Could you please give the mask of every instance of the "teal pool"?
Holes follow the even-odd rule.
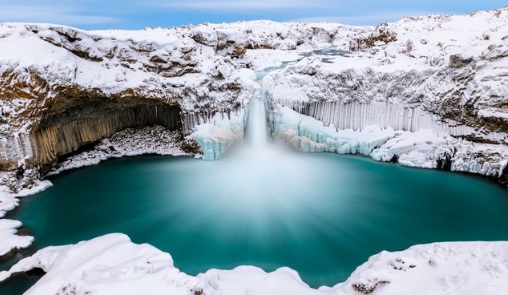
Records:
[[[269,272],[285,265],[297,270],[304,281],[313,287],[330,286],[345,280],[352,271],[372,255],[384,250],[402,250],[412,245],[442,241],[508,240],[508,190],[482,177],[431,170],[407,168],[392,164],[376,162],[365,157],[328,154],[303,154],[288,150],[275,150],[259,153],[249,150],[233,151],[220,161],[206,161],[190,158],[147,156],[111,160],[96,166],[70,171],[51,178],[54,186],[36,195],[22,199],[20,207],[8,218],[19,219],[36,238],[36,248],[77,242],[112,232],[126,233],[135,243],[149,243],[172,255],[176,266],[185,272],[194,275],[212,268],[230,269],[240,265],[256,265]],[[25,289],[35,280],[18,279],[0,284],[0,288]]]

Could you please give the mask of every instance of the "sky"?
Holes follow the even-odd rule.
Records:
[[[169,27],[208,22],[213,23],[261,19],[280,21],[315,22],[324,21],[355,25],[376,25],[380,23],[395,21],[405,16],[415,16],[425,14],[459,14],[508,6],[508,0],[386,0],[382,1],[376,0],[246,0],[242,1],[226,0],[209,1],[205,0],[114,0],[110,1],[88,0],[14,0],[8,1],[0,0],[0,22],[41,22],[67,25],[84,29],[142,29],[146,27]]]

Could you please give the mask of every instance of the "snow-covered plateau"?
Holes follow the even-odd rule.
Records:
[[[301,151],[363,154],[379,161],[390,161],[413,167],[432,168],[482,174],[508,184],[508,8],[463,15],[429,15],[405,18],[397,22],[371,27],[359,27],[328,23],[278,23],[263,21],[147,29],[140,31],[87,31],[58,25],[42,24],[0,23],[0,218],[19,204],[17,197],[33,193],[50,185],[44,177],[67,169],[96,164],[107,158],[147,153],[197,156],[216,160],[234,143],[243,139],[249,102],[255,96],[265,102],[272,138],[289,142]],[[506,243],[445,243],[417,246],[402,252],[378,254],[356,270],[347,281],[334,287],[311,290],[288,268],[267,274],[256,268],[240,267],[231,271],[211,270],[197,277],[187,276],[173,267],[171,257],[147,245],[134,245],[123,235],[110,235],[76,245],[46,248],[20,262],[2,277],[37,266],[48,273],[32,290],[32,294],[74,293],[135,293],[140,290],[176,294],[244,294],[319,293],[340,294],[504,294],[508,288],[508,255]],[[0,219],[0,255],[31,244],[33,237],[16,236],[17,221]]]

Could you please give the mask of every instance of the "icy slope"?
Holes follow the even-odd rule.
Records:
[[[290,128],[295,137],[286,132],[282,137],[295,143],[300,149],[308,151],[333,151],[371,155],[374,159],[386,161],[399,159],[401,164],[420,167],[448,169],[496,176],[506,175],[508,131],[508,32],[505,27],[508,22],[508,8],[457,16],[434,15],[405,18],[395,23],[385,24],[367,30],[350,39],[346,48],[337,43],[337,48],[352,51],[346,55],[315,54],[268,74],[263,81],[272,105],[272,126],[277,138],[280,125]],[[289,122],[284,122],[287,112],[279,109],[284,106],[321,121],[328,129],[313,127],[314,133],[340,132],[347,130],[356,132],[361,142],[373,127],[405,134],[403,141],[395,135],[364,149],[323,147],[322,139],[309,137]],[[422,139],[429,144],[423,150],[418,148]],[[303,147],[297,141],[307,142]],[[357,144],[352,140],[349,145]]]
[[[187,275],[174,267],[171,256],[147,244],[139,245],[133,244],[126,235],[111,234],[73,245],[50,247],[45,248],[19,262],[8,271],[0,272],[0,280],[5,280],[13,273],[27,271],[34,268],[42,268],[46,273],[26,294],[200,294],[206,295],[221,294],[227,295],[256,294],[274,295],[285,294],[376,294],[381,295],[416,294],[445,294],[449,295],[470,294],[504,294],[508,288],[508,242],[499,242],[440,243],[416,246],[400,252],[383,252],[373,256],[365,263],[357,268],[346,281],[331,288],[322,287],[318,290],[312,289],[302,281],[296,272],[287,268],[281,268],[271,273],[267,273],[256,267],[244,266],[229,270],[210,270],[195,277]]]

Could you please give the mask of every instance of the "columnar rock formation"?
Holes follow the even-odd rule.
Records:
[[[197,141],[203,153],[216,159],[229,144],[242,136],[248,102],[252,96],[263,94],[267,100],[273,136],[290,141],[303,150],[362,153],[384,161],[395,160],[411,166],[442,168],[486,174],[497,177],[504,175],[508,154],[508,75],[508,35],[504,29],[508,19],[508,8],[459,16],[426,16],[405,18],[399,22],[371,27],[356,27],[333,24],[281,24],[263,21],[136,31],[84,31],[63,26],[24,24],[0,24],[0,171],[17,172],[17,177],[28,177],[22,172],[56,163],[58,158],[128,127],[140,127],[158,124]],[[393,131],[365,148],[354,148],[355,143],[338,137],[337,132],[352,130],[361,138],[372,126]],[[297,130],[299,125],[283,124],[283,106],[320,121],[328,130]],[[235,129],[227,136],[212,136],[215,127]],[[429,130],[434,138],[423,140],[420,133]],[[402,137],[407,138],[405,146],[400,146]]]

